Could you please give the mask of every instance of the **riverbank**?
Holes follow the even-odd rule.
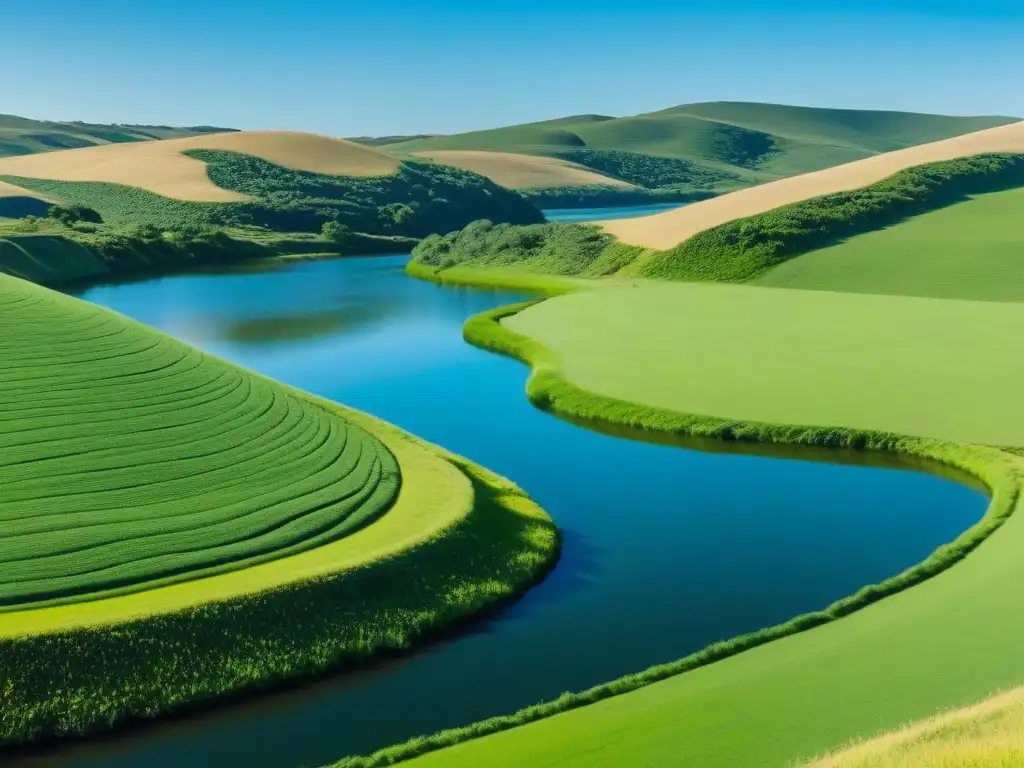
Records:
[[[652,765],[672,754],[674,760],[718,766],[756,766],[804,760],[852,739],[982,697],[994,690],[1019,683],[1021,653],[1007,632],[1005,607],[1021,599],[1020,561],[1012,555],[1024,533],[1022,515],[1010,515],[1018,507],[1024,462],[1011,452],[975,445],[851,428],[795,427],[704,417],[593,393],[573,383],[583,370],[566,347],[555,350],[516,330],[546,328],[542,338],[558,338],[559,326],[551,312],[572,305],[573,327],[593,329],[593,322],[580,315],[580,305],[606,305],[614,293],[635,303],[634,312],[649,304],[642,291],[608,290],[601,298],[591,291],[532,305],[499,309],[467,322],[466,335],[472,342],[527,362],[532,368],[527,395],[540,408],[574,417],[661,431],[713,436],[730,440],[766,440],[905,452],[957,466],[983,479],[994,495],[985,519],[919,565],[820,611],[763,631],[715,645],[698,654],[553,702],[382,752],[370,758],[343,760],[338,766],[374,766],[429,753],[412,761],[417,765],[617,765],[624,745],[601,740],[602,731],[630,732],[629,760]],[[621,350],[614,359],[617,370],[647,380],[640,360],[624,362]],[[966,650],[961,626],[986,627]],[[605,358],[609,352],[577,335],[574,342]],[[634,355],[646,355],[649,348],[624,340]],[[518,312],[534,320],[529,324],[515,322]],[[582,757],[581,742],[592,745]],[[993,643],[994,634],[1008,639]]]

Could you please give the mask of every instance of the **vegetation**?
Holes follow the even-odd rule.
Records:
[[[626,179],[645,187],[662,186],[667,175],[682,178],[685,169],[658,162],[665,159],[686,161],[689,178],[702,180],[695,188],[716,191],[825,168],[901,148],[1017,121],[1013,117],[950,117],[909,113],[819,109],[736,102],[716,102],[685,105],[662,111],[625,118],[587,115],[448,136],[427,137],[388,144],[388,149],[397,153],[468,149],[567,157],[599,170],[609,168],[615,157],[601,157],[607,152],[640,155],[651,159],[629,163]]]
[[[958,766],[965,768],[1016,768],[1024,763],[1024,696],[1021,689],[1016,689],[970,707],[939,716],[867,742],[861,743],[809,764],[808,768],[940,768]]]
[[[43,609],[0,612],[0,745],[80,734],[202,703],[213,698],[360,662],[379,652],[399,651],[461,619],[512,597],[542,575],[557,553],[557,534],[547,517],[518,488],[459,458],[442,452],[372,419],[231,366],[113,313],[11,278],[0,278],[5,344],[4,390],[14,429],[8,430],[3,509],[19,536],[9,536],[1,556],[8,607],[24,609],[25,601],[66,593],[84,601],[118,585],[146,586],[145,591]],[[189,544],[205,544],[206,564],[227,561],[225,548],[214,549],[221,530],[246,520],[232,538],[242,542],[275,539],[276,556],[259,565],[237,558],[231,570],[200,580],[159,587],[177,549],[176,532],[192,526]],[[341,526],[315,546],[288,549],[287,537],[311,544],[332,526]],[[91,548],[73,548],[59,530],[89,537]],[[24,562],[23,554],[43,551],[46,542],[53,557]],[[22,571],[43,585],[37,592],[15,577]],[[354,529],[392,504],[374,526]],[[191,577],[211,572],[201,563],[192,563]],[[101,538],[114,526],[121,544]],[[75,453],[60,449],[73,436]],[[276,516],[278,528],[259,520]],[[33,431],[17,430],[31,418]],[[115,568],[126,578],[106,577]]]
[[[444,236],[436,235],[427,238],[413,250],[414,261],[427,267],[442,270],[458,267],[516,268],[545,274],[582,277],[600,277],[614,274],[633,261],[642,253],[642,249],[617,243],[615,239],[595,226],[559,222],[523,227],[515,227],[483,220],[473,223],[461,231]]]
[[[407,760],[421,766],[524,766],[545,763],[593,768],[621,764],[622,744],[607,733],[630,733],[630,760],[639,764],[675,763],[733,767],[790,764],[852,737],[978,697],[1015,679],[1024,654],[1007,629],[1005,607],[1021,597],[1024,566],[1014,554],[1024,533],[1024,519],[1010,513],[1018,506],[1024,464],[1012,453],[992,448],[852,427],[815,427],[696,415],[653,401],[643,383],[655,377],[676,386],[697,378],[692,371],[715,370],[714,387],[731,378],[692,353],[694,340],[679,341],[677,332],[692,316],[703,318],[690,332],[749,370],[773,370],[774,349],[762,350],[763,334],[738,347],[719,333],[729,317],[781,340],[790,355],[817,359],[823,369],[851,354],[849,346],[829,347],[826,355],[789,335],[794,320],[823,322],[822,345],[839,330],[861,339],[863,352],[850,360],[858,374],[878,367],[864,364],[887,350],[859,332],[868,318],[880,330],[897,328],[891,313],[913,318],[923,301],[879,297],[847,297],[852,304],[888,306],[890,313],[876,318],[875,306],[846,307],[835,317],[793,304],[803,300],[829,306],[836,295],[729,287],[658,285],[642,289],[621,288],[584,291],[550,301],[503,308],[472,318],[465,328],[468,341],[530,363],[529,398],[541,408],[574,418],[698,436],[902,452],[959,467],[983,479],[993,496],[986,518],[921,564],[824,609],[756,633],[715,644],[692,656],[515,713],[409,742],[367,757],[342,759],[337,768],[367,768]],[[916,399],[935,376],[928,360],[943,344],[899,347],[911,351],[870,390],[879,401],[892,395],[891,380],[901,381]],[[933,316],[916,323],[915,335],[927,337],[934,316],[945,310],[947,322],[958,322],[964,305],[1024,323],[1024,313],[1014,306],[931,302]],[[864,420],[847,396],[865,383],[847,380],[840,397],[816,399],[827,407],[824,424]],[[990,316],[970,319],[976,332],[952,347],[943,335],[946,364],[953,368],[975,342],[991,337]],[[1009,374],[998,403],[989,404],[988,394],[963,385],[950,403],[961,402],[966,391],[995,416],[1013,407],[1013,376]],[[779,386],[759,382],[759,388],[734,388],[735,403],[753,394],[762,406],[779,395]],[[704,306],[689,306],[685,298],[694,291],[717,295],[722,311],[705,321]],[[596,393],[572,371],[588,372],[599,357],[606,369],[589,378],[606,389]],[[643,338],[632,331],[672,317],[675,325]],[[775,314],[747,303],[753,293],[772,303]],[[694,400],[684,387],[670,404],[683,407]],[[1007,362],[997,341],[988,342],[989,355]],[[634,324],[609,335],[609,327],[636,317]],[[607,389],[608,367],[616,368],[614,393]],[[790,372],[795,380],[809,371],[800,365]],[[1016,440],[1024,442],[1024,424],[1016,424]],[[978,630],[967,637],[958,629],[969,625]]]
[[[335,221],[358,233],[419,238],[437,231],[453,231],[480,217],[523,224],[542,221],[542,214],[520,196],[472,173],[430,163],[404,163],[396,175],[361,178],[330,176],[285,168],[252,156],[220,150],[190,150],[185,153],[206,163],[210,179],[221,188],[251,196],[252,201],[214,204],[175,200],[133,187],[97,182],[75,182],[9,177],[22,187],[94,208],[108,221],[123,224],[238,226],[258,226],[286,232],[319,232],[326,222]]]
[[[837,245],[810,252],[772,268],[754,279],[759,285],[858,292],[994,300],[1024,301],[1024,231],[1013,224],[1024,208],[1024,187],[1005,191],[978,195],[960,203],[911,218],[895,226],[855,236]]]
[[[474,223],[461,232],[426,240],[413,252],[416,259],[426,265],[440,268],[504,266],[554,274],[598,277],[616,273],[667,280],[740,282],[753,279],[786,260],[864,232],[891,226],[916,215],[953,206],[973,195],[1024,186],[1024,155],[994,153],[908,168],[877,184],[861,189],[815,198],[705,230],[673,248],[659,252],[623,244],[593,225],[553,224],[525,228],[495,227]],[[1011,283],[1001,290],[1013,292]]]
[[[638,205],[677,202],[692,202],[714,197],[715,193],[669,189],[658,189],[652,190],[639,187],[628,187],[597,185],[581,185],[583,186],[539,187],[519,190],[521,194],[541,209],[574,208]]]
[[[651,189],[671,189],[683,191],[709,191],[717,190],[740,181],[738,175],[700,165],[688,160],[615,150],[576,149],[564,151],[559,154],[561,158],[577,163],[630,183]]]
[[[185,128],[176,128],[168,126],[124,125],[103,125],[80,122],[39,121],[8,115],[0,115],[0,157],[21,155],[92,146],[108,143],[130,142],[181,137],[232,130],[210,126],[197,126]]]

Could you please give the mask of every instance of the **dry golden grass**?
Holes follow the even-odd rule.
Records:
[[[862,160],[746,189],[664,213],[644,217],[598,222],[607,231],[625,243],[654,248],[669,248],[706,229],[737,219],[762,213],[781,206],[826,194],[855,189],[875,183],[903,169],[927,163],[992,152],[1024,152],[1024,121],[879,155]]]
[[[175,199],[202,202],[229,202],[247,200],[245,195],[216,187],[208,178],[205,163],[180,153],[190,149],[230,150],[257,157],[288,168],[325,174],[363,177],[390,175],[400,166],[397,159],[374,148],[339,139],[307,133],[279,131],[252,131],[223,133],[169,140],[107,145],[0,159],[0,175],[8,175],[68,181],[107,182],[140,188]]]
[[[849,748],[809,764],[807,768],[1021,768],[1024,764],[1024,689],[1016,689],[970,707],[939,716]]]
[[[600,185],[630,188],[634,185],[593,171],[577,164],[554,158],[500,152],[468,150],[440,150],[413,154],[447,165],[478,173],[505,187],[516,189],[587,185]]]
[[[39,193],[30,191],[14,185],[0,181],[0,198],[7,197],[28,197],[47,200],[51,199]]]

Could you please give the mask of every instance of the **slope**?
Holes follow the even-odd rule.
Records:
[[[1024,153],[1024,121],[949,139],[886,153],[855,162],[777,181],[657,215],[616,221],[598,222],[603,229],[625,243],[651,248],[669,248],[685,241],[697,233],[728,222],[763,213],[790,204],[833,193],[858,189],[878,182],[902,170],[924,164],[985,153]]]
[[[0,115],[0,157],[31,154],[114,143],[147,141],[183,137],[230,130],[208,126],[180,127],[143,125],[103,124],[94,124],[77,121],[62,122],[33,120],[11,115]]]

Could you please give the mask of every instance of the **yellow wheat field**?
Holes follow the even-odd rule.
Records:
[[[107,145],[0,159],[0,176],[7,175],[67,181],[106,182],[136,187],[174,199],[201,202],[229,202],[246,200],[248,196],[218,187],[208,179],[205,163],[182,154],[187,149],[229,150],[257,157],[288,168],[325,174],[368,177],[393,174],[400,165],[397,159],[373,148],[347,141],[314,134],[282,131],[252,131],[223,133],[169,140]]]
[[[903,169],[927,163],[992,152],[1024,152],[1024,122],[1019,122],[879,155],[862,160],[749,188],[664,213],[636,218],[598,222],[604,229],[625,243],[654,248],[669,248],[706,229],[734,220],[762,213],[781,206],[822,195],[855,189],[875,183]]]
[[[505,187],[516,189],[587,185],[603,185],[629,188],[635,186],[625,182],[590,170],[582,166],[555,158],[500,152],[469,150],[439,150],[414,154],[447,165],[478,173]]]

